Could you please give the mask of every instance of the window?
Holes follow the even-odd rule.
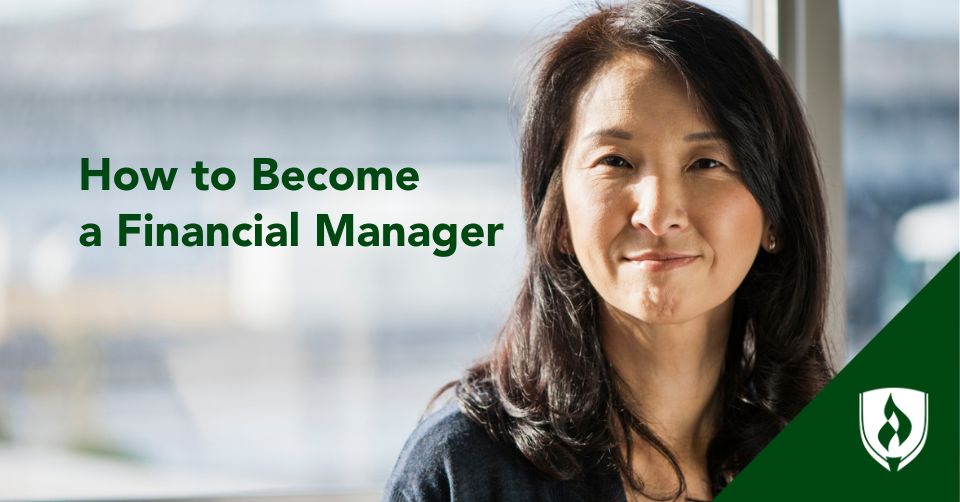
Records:
[[[848,296],[849,353],[854,356],[958,251],[958,115],[958,4],[952,1],[932,1],[908,8],[896,1],[842,0],[841,9],[843,30],[844,124],[844,182],[846,190],[847,234],[846,281]]]
[[[0,471],[5,472],[0,499],[201,496],[262,490],[357,495],[374,501],[399,449],[431,394],[485,351],[512,301],[522,265],[522,229],[511,95],[530,58],[534,41],[580,11],[562,1],[516,2],[283,2],[245,0],[189,2],[23,1],[0,6],[1,141],[10,167],[0,170]],[[352,210],[370,221],[419,221],[445,216],[458,221],[501,221],[507,224],[498,247],[461,253],[443,261],[413,250],[181,248],[116,247],[115,225],[118,212],[151,212],[158,221],[249,221],[255,211],[278,221],[293,211],[338,213]],[[250,192],[249,165],[254,156],[274,156],[282,166],[415,166],[429,182],[412,194]],[[202,194],[179,185],[170,193],[81,192],[77,184],[80,157],[110,156],[115,165],[189,168],[195,161],[234,167],[240,178],[234,191]],[[81,224],[100,222],[107,242],[101,249],[82,249],[76,243]],[[747,0],[707,2],[745,25],[750,16]],[[951,130],[941,136],[956,139],[956,92]],[[949,161],[956,187],[956,142]],[[31,482],[54,476],[57,484]],[[890,273],[910,274],[906,264]]]

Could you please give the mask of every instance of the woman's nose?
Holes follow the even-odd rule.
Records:
[[[684,206],[684,198],[679,180],[669,180],[662,176],[656,175],[649,175],[642,178],[634,188],[633,193],[635,204],[633,213],[631,217],[631,224],[638,229],[646,229],[656,236],[662,236],[669,232],[679,232],[686,228],[688,221],[687,213]]]

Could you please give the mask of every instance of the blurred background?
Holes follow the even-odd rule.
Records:
[[[538,41],[587,9],[565,1],[489,2],[299,0],[280,3],[261,0],[28,0],[0,2],[0,420],[0,500],[139,498],[292,493],[375,501],[405,439],[433,392],[486,350],[512,302],[524,263],[516,136],[522,89]],[[843,150],[847,221],[846,277],[848,361],[958,251],[958,5],[953,0],[930,0],[908,11],[897,1],[841,0],[844,105]],[[343,213],[371,222],[504,222],[496,247],[461,248],[449,259],[411,248],[152,248],[115,246],[118,212],[149,212],[163,222],[248,222],[255,211],[280,220],[290,211]],[[413,193],[252,192],[249,161],[255,156],[272,156],[283,166],[414,166],[423,180]],[[79,158],[110,156],[115,166],[178,167],[183,177],[171,193],[80,191]],[[233,167],[240,179],[229,192],[196,192],[184,176],[196,160]],[[83,248],[77,243],[82,223],[98,222],[105,231],[103,248]],[[705,3],[749,26],[750,0]]]

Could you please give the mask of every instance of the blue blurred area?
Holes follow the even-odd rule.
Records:
[[[854,356],[958,250],[958,211],[947,208],[944,217],[913,218],[908,243],[896,238],[898,226],[903,227],[902,218],[910,211],[930,205],[957,204],[959,160],[958,155],[958,92],[957,3],[936,1],[905,13],[896,2],[843,2],[843,26],[852,25],[843,36],[844,118],[844,179],[846,195],[847,235],[846,282],[848,303],[847,314],[849,357]]]

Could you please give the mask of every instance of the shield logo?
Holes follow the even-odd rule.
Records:
[[[896,472],[907,466],[921,451],[927,438],[928,422],[928,394],[917,390],[902,388],[882,388],[864,392],[859,395],[860,421],[860,434],[863,445],[872,458],[889,471]]]

